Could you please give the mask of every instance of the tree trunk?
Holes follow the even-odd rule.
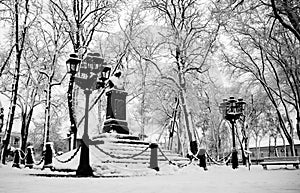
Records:
[[[241,149],[242,161],[243,165],[246,165],[247,163],[247,158],[245,154],[246,154],[245,151],[245,147],[244,149],[243,143],[244,139],[241,140],[237,131],[237,126],[236,129],[236,135],[240,145]]]
[[[179,134],[180,132],[179,138],[180,136],[181,146],[181,155],[184,156],[186,152],[185,149],[186,137],[184,132],[182,131],[184,131],[181,118],[182,118],[181,114],[182,114],[180,109],[178,116],[178,131],[180,131]]]
[[[259,154],[258,143],[258,137],[255,137],[255,141],[256,153],[256,159],[258,165]]]
[[[296,129],[299,140],[300,140],[300,116],[298,112],[296,120]]]
[[[22,114],[22,118],[21,133],[21,149],[24,153],[26,150],[26,145],[27,141],[28,131],[26,131],[26,113],[24,113]]]
[[[73,133],[73,138],[74,136],[73,143],[73,149],[76,149],[77,135],[77,129],[75,113],[73,103],[73,90],[75,78],[75,74],[71,74],[68,88],[67,95],[68,103],[69,117],[71,125],[70,128],[70,132]]]
[[[219,158],[219,152],[220,150],[219,151],[220,148],[219,146],[220,134],[219,130],[221,125],[222,120],[218,125],[217,128],[214,123],[214,127],[213,133],[214,137],[214,141],[215,145],[216,156],[215,156],[218,161]]]
[[[29,127],[31,120],[33,112],[33,108],[35,107],[31,107],[28,114],[26,115],[25,113],[24,118],[24,125],[22,120],[21,135],[21,150],[24,152],[26,152],[27,141],[28,137]]]
[[[283,120],[281,115],[278,109],[277,110],[277,114],[279,118],[279,122],[283,132],[284,132],[285,136],[286,137],[288,142],[290,146],[291,156],[295,156],[295,154],[294,141],[289,132],[288,132]]]
[[[177,138],[178,148],[177,153],[181,155],[185,155],[183,153],[183,147],[182,149],[183,144],[181,140],[181,132],[182,134],[181,129],[179,126],[177,121],[176,120],[177,135],[178,140]],[[180,116],[179,114],[178,116]]]
[[[278,157],[278,153],[277,142],[277,137],[278,136],[274,137],[274,146],[275,150],[274,148],[275,152],[275,157]]]
[[[186,129],[187,131],[188,137],[190,144],[190,149],[193,154],[196,154],[197,152],[197,143],[195,137],[193,136],[193,132],[191,132],[192,127],[191,126],[191,119],[189,115],[190,115],[188,108],[186,104],[186,94],[183,88],[182,91],[180,93],[180,99],[182,106],[183,114],[185,122]]]
[[[242,124],[243,130],[243,140],[245,145],[244,146],[244,150],[247,150],[249,153],[249,149],[248,142],[249,144],[248,138],[249,140],[248,136],[249,136],[246,130],[247,128],[245,125],[245,119],[244,119]],[[251,155],[249,154],[247,154],[246,161],[246,165],[251,163],[249,162],[251,161],[250,158]]]
[[[100,98],[97,105],[98,105],[98,133],[100,134],[102,131],[102,127],[101,129],[102,125],[102,101]]]
[[[263,138],[262,136],[259,140],[258,145],[259,143],[259,155],[260,153],[259,158],[263,158],[266,156],[262,153],[261,152],[261,142]],[[262,156],[260,155],[263,154]]]
[[[146,92],[145,90],[146,86],[145,75],[146,77],[145,73],[147,72],[143,73],[142,74],[142,80],[141,84],[142,88],[140,89],[142,89],[141,108],[140,112],[141,120],[141,139],[144,140],[145,130],[145,98]]]
[[[44,133],[43,146],[45,151],[46,147],[46,143],[49,142],[50,125],[50,115],[51,101],[50,103],[51,99],[51,84],[52,80],[51,79],[53,78],[49,77],[47,78],[49,78],[48,82],[48,86],[46,96],[46,100],[45,117]]]
[[[268,153],[268,157],[271,157],[271,136],[269,134],[269,142]]]

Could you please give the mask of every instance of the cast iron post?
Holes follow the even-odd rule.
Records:
[[[84,132],[82,138],[81,145],[81,149],[80,160],[78,168],[76,172],[76,175],[81,176],[93,176],[93,172],[91,167],[89,163],[89,145],[90,141],[88,133],[88,128],[89,110],[89,98],[92,91],[87,89],[84,91],[85,97],[85,115]]]

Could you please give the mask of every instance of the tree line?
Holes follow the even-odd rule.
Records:
[[[2,144],[2,163],[4,163],[10,140],[10,135],[16,119],[21,119],[21,149],[25,151],[31,127],[34,123],[34,112],[41,106],[45,111],[43,118],[43,143],[49,141],[54,127],[64,128],[65,123],[60,117],[64,112],[68,112],[70,132],[76,139],[81,117],[76,116],[76,93],[75,76],[66,74],[64,65],[69,53],[77,53],[82,59],[87,52],[98,52],[107,60],[124,72],[125,88],[129,92],[128,103],[129,120],[135,126],[129,130],[140,134],[163,133],[164,128],[168,135],[173,129],[172,140],[176,138],[176,151],[184,155],[195,147],[204,147],[212,154],[217,156],[230,148],[230,130],[221,118],[218,108],[220,101],[232,94],[242,96],[248,103],[246,112],[236,128],[240,144],[244,149],[248,149],[250,137],[258,143],[267,134],[275,138],[280,135],[290,144],[292,155],[295,155],[294,142],[295,134],[300,137],[299,74],[299,59],[300,21],[298,1],[270,0],[249,1],[215,0],[207,2],[199,0],[149,0],[133,1],[111,0],[76,0],[72,1],[50,0],[39,1],[33,0],[19,1],[0,0],[1,25],[7,29],[3,32],[4,40],[1,44],[0,59],[1,94],[10,99],[10,108],[4,111],[7,118],[3,128],[6,134]],[[105,104],[101,97],[95,97],[93,108],[98,108],[99,124],[100,128]],[[179,106],[175,105],[175,99],[179,101]],[[174,107],[177,115],[174,120]]]

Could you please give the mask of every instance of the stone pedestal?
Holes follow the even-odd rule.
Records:
[[[127,125],[126,118],[126,98],[127,94],[128,93],[123,90],[115,89],[111,89],[106,93],[107,97],[107,104],[106,119],[104,122],[103,132],[110,132],[114,131],[118,133],[125,134],[129,134],[128,123]]]

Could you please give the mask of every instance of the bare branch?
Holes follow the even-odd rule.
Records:
[[[10,58],[13,52],[13,50],[15,46],[16,45],[13,45],[10,50],[8,55],[6,59],[1,67],[0,72],[0,77],[1,77],[6,66],[7,65]]]
[[[272,7],[275,18],[278,19],[278,20],[283,26],[284,27],[291,31],[296,37],[300,43],[300,35],[293,27],[286,23],[280,15],[279,16],[278,10],[275,3],[275,0],[271,0]]]

